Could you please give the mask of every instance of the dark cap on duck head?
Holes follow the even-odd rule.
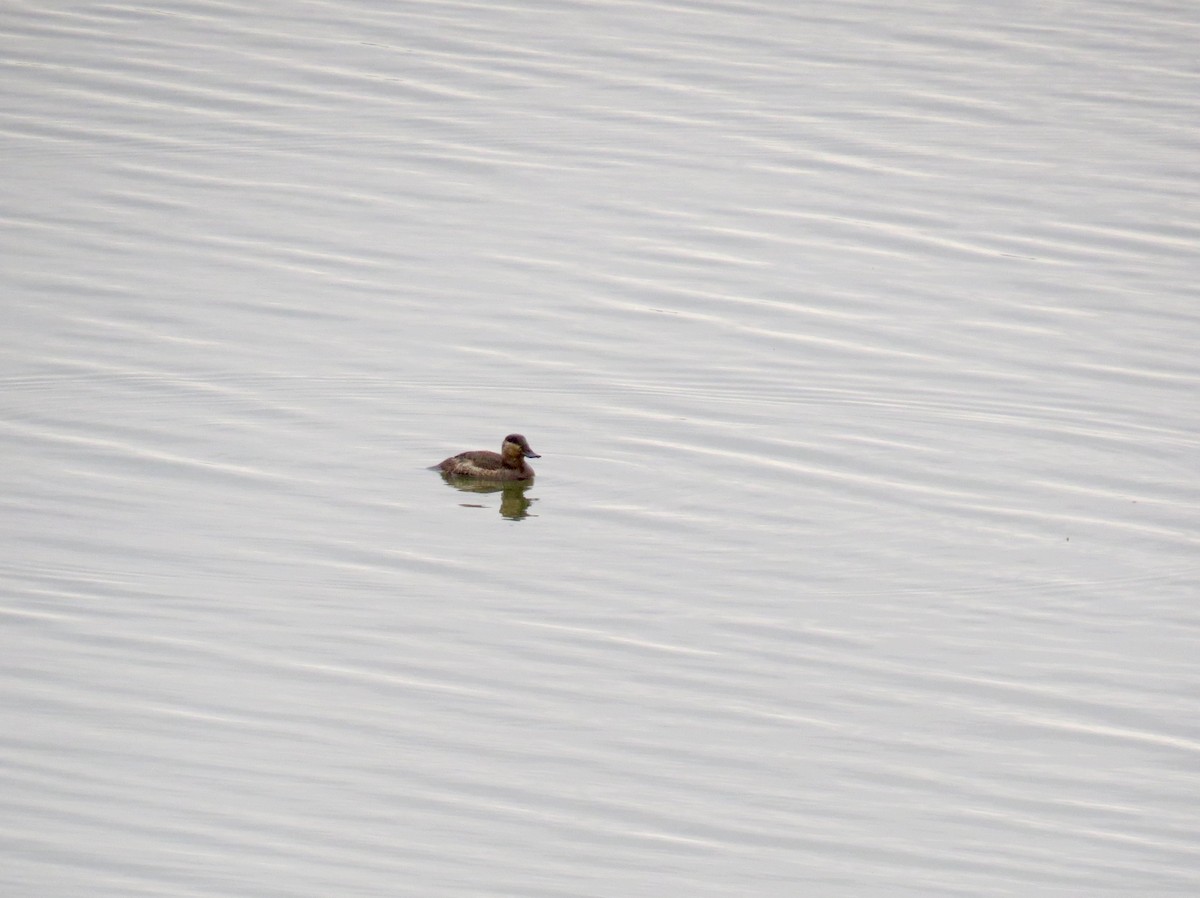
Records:
[[[510,434],[504,438],[504,443],[512,443],[518,446],[522,450],[522,454],[526,457],[533,458],[540,458],[540,456],[531,449],[525,437],[519,434]]]

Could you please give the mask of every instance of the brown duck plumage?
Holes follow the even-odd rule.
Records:
[[[484,450],[464,452],[446,459],[437,466],[446,476],[460,476],[494,480],[525,480],[534,478],[534,470],[526,463],[525,458],[540,458],[533,452],[523,435],[511,434],[504,438],[500,453]]]

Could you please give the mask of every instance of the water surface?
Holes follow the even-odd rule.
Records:
[[[6,894],[52,896],[497,895],[577,896],[1182,894],[1200,887],[1197,564],[1200,316],[1196,309],[1197,24],[1190,4],[1075,3],[978,8],[946,3],[505,4],[261,3],[247,10],[204,1],[143,6],[12,4],[2,23],[7,75],[0,130],[6,166],[0,587],[4,639],[0,881]],[[543,455],[522,494],[456,491],[427,467],[463,449],[493,449],[515,429]]]

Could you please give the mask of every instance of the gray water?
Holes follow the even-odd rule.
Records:
[[[196,2],[7,4],[0,18],[5,75],[0,124],[4,163],[0,567],[0,891],[6,896],[605,896],[1183,895],[1200,891],[1200,551],[1200,309],[1196,306],[1200,23],[1192,3],[700,3]],[[427,467],[462,449],[494,449],[515,430],[541,454],[533,486],[506,493],[455,490]]]

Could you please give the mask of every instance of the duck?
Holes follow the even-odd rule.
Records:
[[[531,449],[525,437],[519,434],[510,434],[503,439],[500,453],[484,450],[466,451],[443,460],[437,467],[444,475],[476,478],[497,481],[514,481],[531,480],[535,473],[524,459],[541,457]]]

